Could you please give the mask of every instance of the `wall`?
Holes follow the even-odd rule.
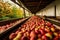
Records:
[[[50,16],[55,16],[55,4],[56,6],[56,16],[59,16],[60,16],[60,0],[55,0],[55,1],[47,6],[43,9],[38,12],[37,11],[37,15],[40,15],[45,16],[43,15]],[[59,17],[59,18],[60,18],[60,17]]]
[[[56,15],[59,20],[60,18],[60,0],[56,1],[58,0],[55,1],[56,7]]]

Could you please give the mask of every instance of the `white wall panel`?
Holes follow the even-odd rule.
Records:
[[[60,0],[56,1],[58,0],[56,0],[55,4],[56,2],[56,10],[57,16],[60,16]]]
[[[54,16],[55,14],[55,10],[54,6],[56,5],[56,16],[60,16],[60,0],[54,0],[56,1],[52,3],[45,8],[38,12],[37,14],[43,15],[50,16]],[[41,13],[42,14],[40,14],[40,13]]]
[[[40,14],[41,12],[41,15],[52,16],[56,15],[55,14],[55,10],[54,7],[55,3],[54,2],[49,5],[45,7],[47,8],[42,9],[42,11],[38,12]]]

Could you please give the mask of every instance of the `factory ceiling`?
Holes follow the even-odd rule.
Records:
[[[22,4],[29,10],[33,13],[35,13],[39,11],[44,8],[52,2],[55,0],[18,0],[17,0],[20,4],[20,1],[21,1]],[[12,0],[14,2],[16,2],[16,0]]]

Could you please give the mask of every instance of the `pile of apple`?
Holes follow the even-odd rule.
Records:
[[[9,24],[1,25],[0,28],[0,33],[6,30],[7,29],[8,29],[14,25],[17,21],[15,22],[16,21],[12,22],[7,23]]]
[[[60,30],[57,29],[54,25],[49,22],[42,19],[36,16],[32,16],[31,18],[22,25],[21,24],[21,28],[20,26],[19,29],[15,32],[11,33],[9,37],[10,40],[60,40]]]
[[[12,24],[8,24],[0,26],[0,33],[4,31],[9,28]]]

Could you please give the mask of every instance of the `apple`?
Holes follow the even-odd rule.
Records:
[[[46,22],[45,25],[47,26],[51,26],[51,23],[50,22]]]
[[[30,40],[35,40],[34,37],[31,37]]]
[[[26,26],[26,25],[25,23],[24,25],[21,26],[25,28]]]
[[[3,26],[4,30],[5,29],[9,28],[7,26]]]
[[[39,26],[42,24],[39,22],[38,25]]]
[[[26,32],[26,35],[29,36],[29,32]]]
[[[39,32],[43,35],[45,34],[44,30],[40,29],[39,28]]]
[[[5,29],[3,25],[1,28],[1,32],[3,32]]]
[[[52,33],[46,33],[45,36],[50,37],[48,38],[52,39]]]
[[[7,23],[6,27],[10,27],[9,23],[8,25]]]
[[[42,26],[41,24],[40,29],[44,30],[45,28],[43,24]]]
[[[17,34],[20,32],[18,31],[14,32]]]
[[[36,35],[34,31],[31,31],[30,36],[30,40],[34,40],[36,37]]]
[[[13,33],[9,36],[9,39],[11,39],[15,38],[17,34]]]
[[[27,28],[27,31],[30,32],[30,28]]]
[[[14,39],[13,37],[13,40],[17,40],[21,39],[22,34],[21,33],[20,31]]]
[[[22,35],[21,40],[28,40],[28,37],[27,36],[23,36]]]
[[[35,28],[35,33],[38,34],[39,32],[38,33],[38,28]]]
[[[21,30],[23,33],[26,32],[25,28],[22,28]]]
[[[60,38],[60,34],[59,32],[59,36]]]
[[[32,31],[35,27],[35,26],[34,24],[31,28]]]
[[[58,33],[54,32],[54,34],[53,32],[54,36],[58,36]]]
[[[22,27],[18,27],[20,28],[16,31],[21,31]]]
[[[53,27],[51,27],[51,31],[54,32],[55,30],[55,28]]]
[[[10,25],[9,23],[10,27],[14,24],[10,23]]]
[[[28,37],[29,39],[30,34],[29,36],[29,32],[26,32],[22,35]]]
[[[36,39],[39,40],[41,40],[41,38]]]
[[[42,38],[42,40],[48,40],[47,36],[43,35]]]
[[[44,29],[44,31],[49,32],[50,32],[50,31],[49,27],[48,27]]]
[[[35,37],[36,35],[34,31],[31,31],[30,36],[31,37]]]
[[[38,34],[38,38],[41,38],[42,35],[40,34]]]

